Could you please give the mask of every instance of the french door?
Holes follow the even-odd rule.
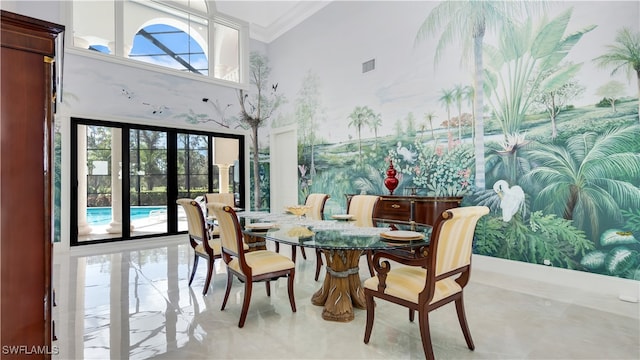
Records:
[[[186,218],[175,200],[183,197],[200,200],[206,192],[233,192],[238,207],[244,207],[244,165],[244,136],[211,133],[72,118],[72,178],[76,180],[72,185],[71,225],[73,230],[71,244],[76,245],[173,234],[187,230]]]

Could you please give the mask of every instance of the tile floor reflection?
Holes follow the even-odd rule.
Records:
[[[90,246],[72,250],[70,254],[54,254],[54,285],[57,305],[53,310],[59,353],[54,359],[401,359],[424,357],[417,322],[410,323],[406,308],[379,301],[370,344],[363,344],[365,311],[356,309],[354,321],[347,323],[327,322],[320,317],[322,308],[311,304],[310,298],[322,283],[314,281],[315,257],[304,260],[298,253],[295,292],[297,312],[292,314],[287,296],[286,280],[282,279],[272,285],[270,298],[266,296],[264,285],[255,285],[245,328],[237,328],[241,308],[243,287],[236,279],[226,310],[219,311],[226,283],[226,270],[223,262],[217,260],[211,291],[204,297],[202,291],[206,270],[202,261],[191,288],[187,284],[192,262],[192,254],[184,236],[162,239],[151,239],[126,245]],[[640,305],[573,289],[569,289],[476,270],[472,272],[471,281],[465,291],[467,316],[476,347],[475,351],[468,350],[458,324],[454,306],[450,304],[430,314],[435,357],[441,359],[640,359]],[[366,263],[361,263],[362,277],[367,276]],[[288,255],[290,249],[283,245],[281,252]]]

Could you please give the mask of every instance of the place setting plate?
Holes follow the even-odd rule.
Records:
[[[245,227],[246,230],[255,231],[267,231],[278,227],[278,224],[274,223],[262,222],[257,222],[259,223],[254,223],[246,224]]]
[[[351,214],[335,214],[331,216],[332,219],[339,220],[351,220],[353,219],[353,215]]]
[[[409,241],[424,240],[424,234],[418,232],[412,231],[396,230],[394,231],[388,231],[380,233],[380,235],[383,239],[391,241],[399,241],[404,242]]]

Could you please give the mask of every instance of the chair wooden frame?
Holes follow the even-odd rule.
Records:
[[[393,253],[378,251],[373,255],[373,264],[377,275],[364,282],[367,314],[364,342],[369,343],[375,315],[375,298],[383,299],[409,308],[409,320],[414,321],[415,311],[418,311],[419,325],[425,355],[427,359],[434,359],[429,326],[429,312],[454,301],[458,318],[468,349],[474,350],[475,348],[467,322],[464,308],[463,291],[469,280],[471,268],[471,248],[476,225],[479,219],[488,213],[489,209],[483,205],[451,209],[443,212],[435,224],[428,249],[423,249],[413,256],[401,252]],[[417,286],[420,278],[424,276],[424,286],[421,290],[416,288],[416,294],[402,293],[403,297],[396,296],[409,289],[413,290],[406,280],[411,278]],[[405,265],[392,270],[389,260]],[[391,284],[386,283],[388,279],[394,279]]]
[[[229,296],[234,276],[244,283],[244,298],[238,327],[243,328],[246,319],[251,298],[253,282],[265,282],[267,295],[270,296],[270,281],[283,277],[288,277],[288,291],[290,304],[293,312],[296,312],[294,293],[295,263],[286,257],[269,250],[260,250],[245,252],[242,231],[238,218],[233,208],[222,203],[214,203],[209,205],[214,212],[219,222],[222,248],[222,257],[227,265],[227,284],[221,310],[224,310]]]
[[[213,267],[215,259],[221,258],[221,251],[220,240],[211,238],[200,204],[194,200],[186,198],[177,199],[176,203],[182,206],[187,216],[189,241],[194,253],[193,268],[187,285],[191,285],[195,275],[200,257],[207,259],[207,274],[202,295],[206,295],[213,275]]]

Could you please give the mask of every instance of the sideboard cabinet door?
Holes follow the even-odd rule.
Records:
[[[442,212],[454,208],[459,207],[463,199],[462,197],[441,197],[419,196],[407,196],[381,195],[374,211],[373,217],[385,221],[396,221],[402,223],[414,223],[430,225],[434,225],[436,221],[440,216]]]

